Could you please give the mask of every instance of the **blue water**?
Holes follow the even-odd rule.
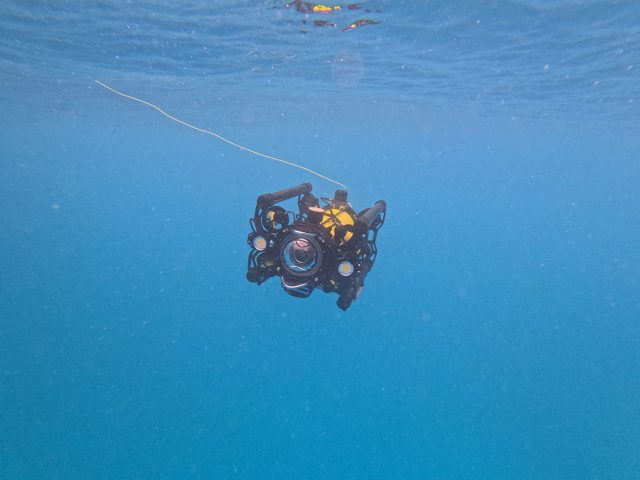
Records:
[[[278,1],[2,1],[0,13],[0,479],[625,479],[640,480],[640,5],[633,1],[364,1],[362,9],[306,16]],[[361,296],[346,313],[335,307],[336,297],[317,292],[305,301],[288,297],[275,279],[259,287],[246,281],[247,235],[256,195],[309,181],[317,195],[331,195],[336,186],[301,171],[255,157],[172,122],[151,109],[112,94],[94,83],[96,79],[159,105],[176,116],[258,150],[301,163],[349,185],[350,201],[358,211],[383,197],[389,204],[388,217],[378,239],[379,255]],[[380,22],[341,33],[342,28],[363,17]],[[315,19],[332,21],[336,27],[314,27]]]

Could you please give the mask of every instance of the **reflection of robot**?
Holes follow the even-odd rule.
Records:
[[[254,216],[250,222],[253,231],[248,235],[248,242],[252,249],[249,255],[247,279],[259,284],[274,276],[280,277],[282,286],[293,297],[307,298],[317,286],[327,293],[335,292],[340,296],[336,304],[345,311],[357,297],[364,286],[364,279],[372,267],[377,254],[376,241],[378,231],[384,222],[386,214],[386,202],[382,200],[357,214],[347,200],[347,191],[337,190],[333,199],[323,198],[324,206],[320,206],[318,199],[310,193],[312,189],[311,183],[304,184],[277,192],[260,195],[257,200]],[[299,213],[288,211],[276,204],[297,196]]]

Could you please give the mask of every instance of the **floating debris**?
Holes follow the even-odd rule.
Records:
[[[341,30],[343,32],[349,31],[367,25],[369,25],[378,24],[382,22],[369,19],[360,19],[346,27]]]
[[[325,20],[314,20],[314,26],[319,27],[336,27],[336,24],[332,22]]]
[[[327,14],[342,10],[342,6],[338,4],[334,5],[329,5],[317,4],[310,2],[298,0],[294,0],[285,4],[285,8],[295,7],[297,12],[304,13],[322,13]],[[345,6],[347,9],[352,10],[360,9],[362,7],[358,4],[350,4]]]
[[[362,10],[367,13],[371,13],[372,10],[363,8],[362,4],[358,3],[347,4],[343,5],[339,4],[326,4],[316,3],[300,0],[294,0],[284,4],[284,8],[289,9],[295,9],[296,12],[305,14],[308,17],[313,14],[338,14],[343,11],[351,11]],[[346,32],[360,27],[366,25],[372,25],[382,23],[381,21],[365,18],[356,21],[341,29],[341,32]],[[313,20],[314,27],[337,27],[336,23],[325,20]],[[378,13],[383,13],[379,8],[372,11]],[[307,33],[308,29],[304,28],[299,33]],[[302,24],[307,25],[307,19],[301,21]],[[288,20],[288,23],[293,23],[293,20]],[[283,8],[276,5],[274,8]]]

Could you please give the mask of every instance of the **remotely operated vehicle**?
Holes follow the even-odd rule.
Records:
[[[337,189],[334,198],[316,198],[311,192],[313,186],[307,182],[297,186],[258,196],[254,216],[250,220],[252,231],[248,236],[249,252],[247,279],[259,285],[272,277],[279,277],[282,286],[287,293],[297,298],[308,298],[316,287],[327,293],[334,292],[339,295],[337,306],[346,311],[353,301],[357,299],[364,286],[364,280],[371,269],[377,256],[376,243],[378,232],[384,223],[386,215],[386,202],[380,199],[371,207],[357,213],[347,200],[347,191]],[[279,204],[296,196],[298,212],[288,211]]]

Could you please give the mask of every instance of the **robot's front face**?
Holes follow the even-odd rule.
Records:
[[[311,185],[304,184],[277,193],[261,195],[258,200],[254,216],[250,221],[253,231],[249,234],[248,242],[252,249],[250,253],[247,277],[250,281],[260,284],[274,276],[279,276],[284,289],[291,295],[304,298],[309,296],[315,288],[321,288],[326,292],[335,292],[339,294],[338,305],[345,310],[358,295],[364,284],[364,278],[372,266],[376,255],[375,241],[378,229],[383,225],[387,205],[381,201],[358,216],[346,199],[346,192],[338,191],[334,199],[323,199],[326,205],[320,206],[317,198],[310,194]],[[297,196],[299,213],[289,212],[274,204]]]

